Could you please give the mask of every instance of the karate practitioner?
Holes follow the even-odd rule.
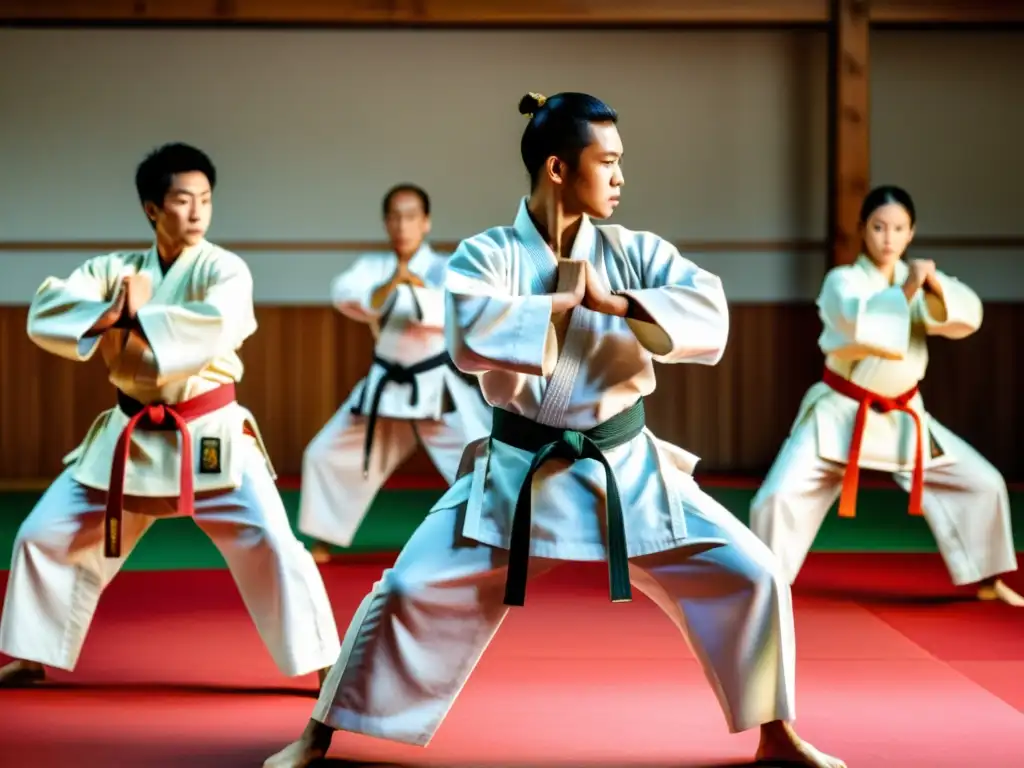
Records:
[[[323,672],[336,658],[341,646],[325,588],[313,559],[292,532],[253,415],[235,401],[234,387],[244,371],[237,351],[255,331],[252,276],[243,259],[207,241],[217,171],[205,153],[185,144],[171,144],[154,151],[137,167],[136,184],[142,207],[155,232],[155,244],[149,251],[113,253],[89,259],[66,279],[47,277],[31,301],[28,335],[42,349],[72,361],[87,361],[100,352],[116,392],[117,406],[98,415],[82,443],[66,458],[67,465],[22,524],[17,535],[0,626],[0,652],[15,659],[0,670],[0,685],[15,686],[42,681],[46,666],[69,670],[75,667],[99,599],[143,534],[159,518],[190,514],[223,555],[259,633],[280,671],[289,677]],[[202,636],[181,639],[201,653]]]
[[[728,310],[720,280],[681,256],[670,243],[653,234],[592,222],[611,216],[622,192],[621,146],[615,111],[593,96],[568,92],[548,99],[533,94],[522,99],[519,111],[530,116],[520,147],[531,181],[531,195],[521,202],[513,225],[493,228],[463,242],[450,261],[447,283],[449,348],[459,368],[479,375],[485,396],[495,409],[492,435],[468,449],[470,468],[441,499],[361,605],[346,634],[341,655],[321,690],[321,697],[301,738],[264,763],[270,768],[305,766],[325,753],[336,729],[417,745],[428,745],[512,605],[523,605],[527,580],[567,560],[608,560],[612,601],[630,600],[631,585],[652,598],[689,640],[721,705],[730,731],[760,728],[759,758],[825,768],[844,766],[800,739],[788,724],[794,717],[795,646],[790,592],[769,550],[735,517],[700,490],[690,474],[698,458],[657,438],[644,425],[643,398],[655,389],[653,362],[716,364],[728,337]]]
[[[318,541],[312,551],[319,562],[330,560],[330,545],[349,547],[379,490],[395,470],[422,444],[447,485],[454,483],[465,445],[490,433],[491,407],[483,400],[477,381],[456,369],[444,345],[444,278],[448,260],[424,242],[430,230],[430,200],[424,189],[404,183],[389,190],[383,201],[384,221],[393,252],[364,255],[333,281],[332,302],[345,316],[369,325],[375,337],[374,357],[369,372],[307,448],[304,455],[299,530]]]
[[[859,467],[890,472],[898,484],[910,493],[910,514],[925,515],[955,585],[976,584],[978,597],[1024,607],[1024,600],[998,577],[1017,568],[1006,484],[996,468],[926,411],[918,386],[928,367],[928,335],[960,340],[973,334],[982,323],[982,303],[967,285],[937,269],[932,261],[901,259],[914,235],[916,215],[911,195],[898,187],[887,186],[874,189],[864,199],[860,216],[865,252],[851,265],[833,268],[827,275],[816,304],[824,327],[818,343],[825,356],[824,380],[812,386],[804,398],[791,431],[751,506],[751,528],[778,556],[787,582],[794,582],[829,508],[840,495],[839,515],[855,516]]]

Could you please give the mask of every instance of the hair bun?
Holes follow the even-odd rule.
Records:
[[[518,107],[520,114],[529,117],[534,116],[544,104],[546,100],[545,96],[538,93],[530,92],[521,99]]]

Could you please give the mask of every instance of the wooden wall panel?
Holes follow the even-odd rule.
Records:
[[[767,469],[787,431],[804,391],[820,375],[821,359],[814,343],[820,328],[812,305],[770,305],[734,306],[730,347],[719,366],[659,366],[659,387],[648,403],[657,434],[702,456],[701,472],[760,473]],[[241,401],[255,413],[281,476],[298,475],[303,449],[363,375],[372,347],[368,331],[325,307],[258,307],[259,330],[242,351],[247,370],[239,389]],[[113,404],[113,395],[99,360],[79,365],[49,356],[30,343],[25,334],[26,308],[1,307],[0,322],[0,480],[10,482],[52,477],[59,471],[61,458],[83,436],[95,414]],[[1013,481],[1024,480],[1024,458],[1015,441],[1024,430],[1024,364],[1014,361],[1011,348],[1024,319],[1024,304],[989,304],[983,329],[973,338],[959,342],[933,341],[931,370],[922,390],[933,413],[974,445]],[[418,454],[406,468],[405,474],[434,475],[434,470],[424,456]]]

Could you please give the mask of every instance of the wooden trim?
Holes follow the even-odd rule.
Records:
[[[252,252],[362,252],[385,251],[391,249],[386,241],[215,241],[223,247],[239,253]],[[797,252],[812,252],[825,249],[824,242],[816,240],[774,240],[752,241],[696,240],[676,242],[677,248],[686,252],[780,253]],[[153,243],[140,240],[105,240],[101,241],[0,241],[0,255],[4,252],[82,252],[94,254],[149,249]],[[454,251],[459,241],[433,241],[432,246],[442,252]]]
[[[911,248],[964,249],[992,250],[996,249],[1005,250],[1024,249],[1024,236],[941,236],[915,237]]]
[[[1024,3],[1019,0],[872,0],[870,15],[872,23],[889,24],[963,25],[985,25],[1024,22]]]
[[[824,24],[828,17],[828,0],[613,0],[377,0],[197,0],[6,0],[0,8],[0,21],[45,22],[164,24],[171,22],[209,25],[396,26],[440,27],[465,26],[607,26],[627,24],[646,24],[654,26]]]
[[[389,247],[386,241],[216,241],[223,247],[240,253],[251,252],[255,253],[366,252],[388,251]],[[675,242],[680,250],[689,253],[799,253],[825,251],[828,246],[823,240],[766,240],[760,241],[684,240]],[[88,241],[59,240],[55,241],[0,241],[0,254],[9,253],[61,252],[94,254],[147,249],[152,243],[140,240],[110,240]],[[931,235],[915,237],[912,248],[999,250],[1024,250],[1024,235],[993,236],[981,235]],[[433,241],[432,246],[441,251],[454,251],[459,241]]]
[[[832,0],[833,19],[830,25],[828,43],[829,81],[829,212],[828,216],[829,250],[832,265],[850,264],[855,260],[861,249],[858,228],[860,206],[868,190],[870,166],[869,69],[870,26],[868,20],[869,0]]]
[[[823,25],[830,20],[828,0],[611,0],[348,0],[5,0],[0,6],[0,25],[50,25],[54,24],[164,26],[171,24],[207,26],[402,27],[598,27],[644,25],[653,27]],[[869,17],[874,24],[966,25],[1024,23],[1024,4],[1018,0],[875,0]]]

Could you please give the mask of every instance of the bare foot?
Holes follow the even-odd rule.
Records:
[[[846,764],[841,760],[822,753],[799,737],[787,722],[775,721],[762,726],[760,742],[755,758],[758,764],[777,766],[804,766],[810,768],[846,768]]]
[[[985,601],[993,601],[997,600],[1014,607],[1024,607],[1024,598],[1007,585],[1001,580],[997,578],[983,583],[979,587],[977,595],[980,600]]]
[[[36,662],[16,660],[0,668],[0,688],[17,688],[28,687],[45,681],[45,671],[43,665]]]
[[[326,726],[314,720],[310,720],[300,738],[266,760],[262,768],[305,768],[315,761],[325,757],[333,735],[333,730]]]
[[[317,542],[311,546],[310,551],[315,562],[319,564],[329,563],[332,559],[331,546],[322,542]]]

